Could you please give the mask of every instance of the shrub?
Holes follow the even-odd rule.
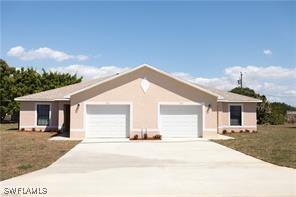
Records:
[[[233,130],[231,130],[231,133],[235,133],[235,131]]]
[[[25,131],[25,128],[22,128],[19,130],[24,131]]]
[[[284,124],[285,120],[285,116],[282,114],[274,112],[270,113],[269,113],[267,117],[268,117],[268,121],[271,125],[275,125]]]
[[[138,136],[139,137],[137,134],[133,136],[133,140],[138,140]]]
[[[243,130],[240,130],[240,133],[243,133]]]
[[[224,129],[222,132],[222,134],[226,134],[227,132],[228,131]]]
[[[32,128],[32,131],[35,132],[37,130],[34,128]]]
[[[157,139],[161,140],[162,136],[158,134],[156,135],[152,138]]]
[[[144,135],[144,139],[148,139],[148,134],[146,132]]]
[[[245,132],[248,133],[251,131],[247,129],[246,130],[245,128]]]

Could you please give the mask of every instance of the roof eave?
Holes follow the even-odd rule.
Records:
[[[224,102],[228,103],[231,102],[235,103],[238,102],[253,103],[260,103],[263,101],[259,100],[248,101],[244,100],[230,100],[218,99],[217,103],[218,102]]]
[[[70,101],[70,99],[65,98],[51,99],[37,98],[16,98],[13,100],[18,101],[40,101],[38,102],[47,101],[45,102],[52,101]]]

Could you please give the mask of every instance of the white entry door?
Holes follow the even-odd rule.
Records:
[[[129,109],[129,105],[86,105],[86,137],[129,137],[129,120],[130,116]]]
[[[159,119],[160,123],[160,132],[163,137],[197,137],[202,135],[198,133],[201,128],[202,124],[202,110],[201,106],[193,105],[160,105]]]

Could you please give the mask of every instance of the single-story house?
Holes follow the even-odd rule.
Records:
[[[144,135],[153,136],[159,134],[164,137],[201,137],[222,132],[247,130],[252,131],[256,130],[256,105],[260,100],[249,97],[202,86],[176,77],[149,65],[144,64],[130,70],[107,77],[87,81],[51,90],[16,98],[15,100],[20,102],[20,114],[19,129],[24,130],[34,130],[38,131],[49,130],[59,130],[69,133],[70,138],[79,139],[97,137],[121,137],[132,138],[135,134],[140,137]]]

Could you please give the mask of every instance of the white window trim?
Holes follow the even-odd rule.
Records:
[[[228,127],[235,128],[235,127],[237,128],[244,127],[244,105],[242,104],[235,104],[231,103],[233,104],[228,104]],[[231,125],[231,116],[230,107],[232,106],[241,106],[241,125]]]
[[[49,128],[53,127],[52,124],[52,118],[51,116],[52,112],[51,114],[52,110],[52,104],[50,103],[45,103],[39,102],[41,103],[35,103],[35,114],[34,127],[39,128],[45,128],[49,127]],[[37,112],[37,106],[40,105],[49,105],[49,125],[45,126],[37,125],[37,117],[38,119]]]
[[[201,134],[197,133],[197,137],[203,137],[205,129],[205,116],[204,103],[190,102],[158,102],[157,105],[157,128],[161,136],[160,114],[160,106],[163,105],[172,105],[189,106],[187,105],[196,106],[201,106],[202,108],[202,129]]]
[[[133,103],[129,102],[84,102],[83,107],[84,105],[83,114],[84,112],[83,119],[83,130],[86,136],[87,121],[86,120],[87,113],[86,110],[87,105],[101,105],[106,106],[111,105],[109,106],[116,105],[128,105],[129,107],[129,120],[130,118],[129,125],[129,130],[127,134],[127,138],[131,137],[130,136],[131,131],[133,131]],[[70,132],[76,130],[74,129],[70,129]],[[80,129],[76,129],[79,130],[80,132]]]

